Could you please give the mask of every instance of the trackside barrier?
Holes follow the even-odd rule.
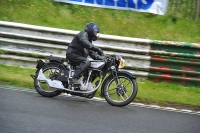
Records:
[[[186,85],[200,86],[200,66],[200,53],[198,52],[200,48],[200,44],[180,42],[162,41],[134,38],[117,36],[101,34],[98,40],[93,43],[102,48],[105,52],[105,54],[116,54],[123,55],[126,60],[126,64],[125,69],[134,74],[138,79],[143,81],[147,79],[157,82],[161,81],[170,82],[177,82]],[[25,24],[10,22],[0,21],[0,64],[4,64],[27,67],[34,68],[36,64],[36,60],[41,59],[46,59],[49,55],[53,55],[59,57],[65,58],[65,53],[68,46],[72,39],[79,31],[66,30]]]

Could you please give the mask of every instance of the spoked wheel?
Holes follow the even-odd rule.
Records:
[[[48,84],[47,85],[46,81],[42,81],[38,80],[37,79],[39,72],[40,71],[38,71],[34,80],[34,85],[37,92],[41,95],[45,97],[54,97],[62,93],[62,91],[52,88],[50,88]],[[51,79],[53,80],[56,76],[56,75],[62,71],[64,71],[64,68],[63,68],[59,65],[55,63],[50,63],[46,65],[42,68],[43,70],[43,74],[44,74],[46,78]]]
[[[107,102],[112,105],[115,106],[124,106],[132,102],[136,96],[138,88],[135,79],[132,78],[126,74],[122,73],[121,73],[119,74],[118,75],[118,79],[119,83],[117,85],[115,78],[111,77],[106,81],[104,89],[104,96]]]

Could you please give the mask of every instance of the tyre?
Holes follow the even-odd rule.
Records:
[[[41,81],[37,80],[38,75],[39,73],[39,69],[36,74],[36,76],[34,80],[34,86],[36,91],[41,95],[45,97],[53,97],[57,96],[62,93],[62,91],[57,89],[52,88],[51,89],[45,81]],[[53,79],[55,75],[61,72],[62,71],[64,71],[64,68],[59,65],[60,64],[54,63],[47,63],[49,64],[45,64],[43,68],[42,66],[43,72],[46,78],[50,78]]]
[[[104,96],[107,102],[112,105],[115,106],[122,107],[120,106],[125,106],[132,102],[136,96],[137,94],[138,89],[136,81],[131,77],[128,74],[124,73],[119,73],[118,76],[119,81],[119,85],[116,84],[116,78],[115,78],[112,76],[105,81],[105,85],[103,89]]]

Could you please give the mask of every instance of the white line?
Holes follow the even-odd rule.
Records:
[[[181,113],[190,114],[196,115],[200,115],[200,111],[195,111],[184,109],[178,109],[170,107],[161,107],[157,105],[146,105],[142,103],[136,103],[132,102],[134,103],[130,103],[130,106],[140,107],[145,108],[154,109],[168,111]],[[0,85],[0,89],[6,89],[13,90],[22,91],[26,92],[37,93],[34,89],[22,88],[15,87],[11,86],[4,86]],[[66,93],[62,94],[59,96],[68,97],[80,99],[85,99],[93,101],[106,102],[105,100],[101,98],[95,97],[91,99],[88,99],[83,97],[75,96],[68,94],[64,94]]]

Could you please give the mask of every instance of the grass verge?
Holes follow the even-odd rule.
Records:
[[[186,87],[179,85],[175,84],[163,83],[153,83],[149,81],[145,81],[147,82],[137,82],[138,84],[138,93],[134,102],[138,102],[148,104],[153,104],[163,106],[167,106],[171,107],[189,109],[197,111],[200,111],[200,89],[195,87]],[[30,74],[34,74],[35,73],[35,69],[17,67],[15,66],[0,65],[1,76],[0,77],[0,84],[2,85],[6,85],[25,88],[34,89],[33,83],[33,79],[30,76]],[[99,92],[95,95],[99,97]]]

